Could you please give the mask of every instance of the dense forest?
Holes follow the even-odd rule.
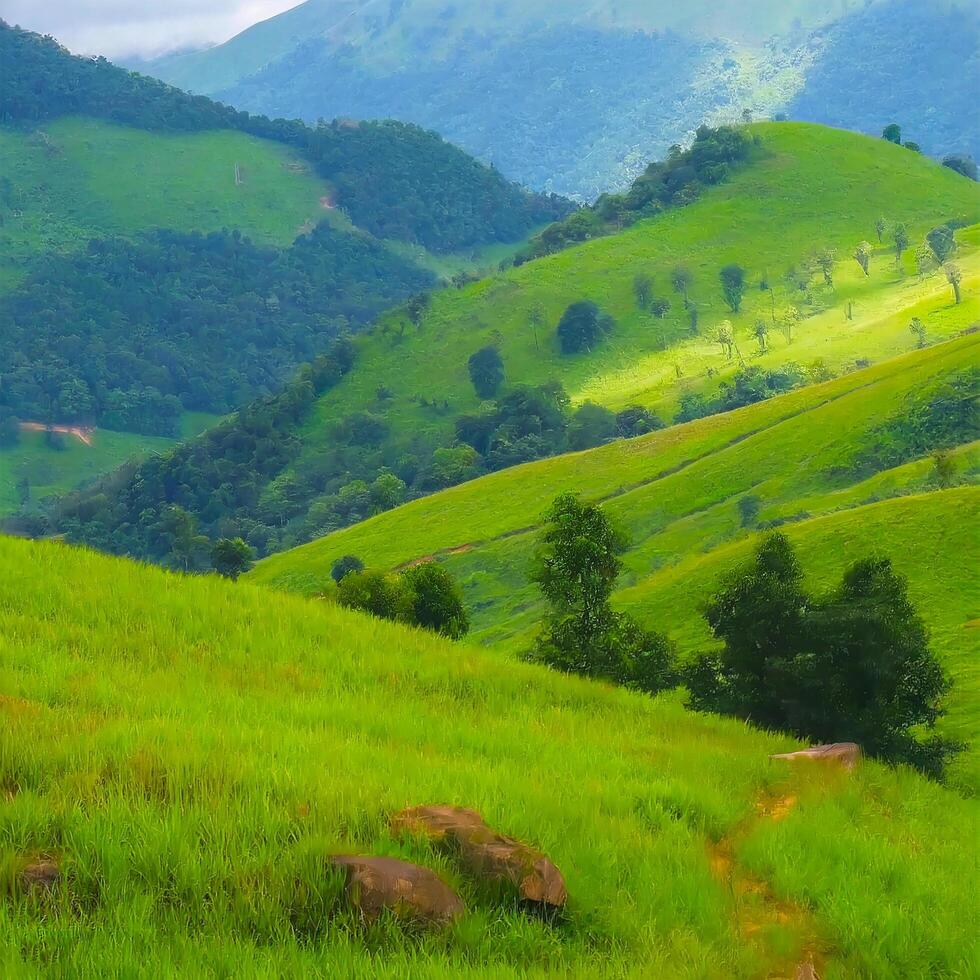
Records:
[[[666,160],[652,162],[624,194],[603,194],[592,206],[583,208],[561,221],[554,223],[533,239],[528,247],[517,258],[518,263],[556,252],[573,244],[621,230],[639,220],[695,201],[705,188],[723,182],[738,165],[748,160],[758,144],[738,128],[725,126],[714,129],[702,125],[689,149],[673,146]]]
[[[431,275],[401,260],[367,236],[336,232],[325,223],[284,251],[258,248],[237,233],[202,235],[160,231],[133,242],[124,239],[94,240],[82,254],[50,254],[37,260],[28,281],[0,299],[0,414],[44,422],[82,423],[155,435],[177,435],[183,410],[223,414],[253,398],[279,389],[300,363],[311,361],[333,338],[434,281]]]
[[[398,238],[444,253],[500,241],[516,241],[535,227],[566,214],[572,206],[562,199],[529,193],[434,134],[406,124],[389,122],[321,124],[312,129],[299,121],[252,116],[115,66],[104,59],[75,58],[52,40],[0,23],[0,125],[31,125],[63,115],[81,114],[150,130],[193,131],[227,128],[299,148],[336,188],[337,202],[359,226],[380,237]]]
[[[980,159],[980,116],[977,112],[977,96],[980,89],[980,8],[975,4],[924,4],[911,0],[895,0],[887,4],[873,4],[821,32],[818,58],[808,73],[805,87],[786,109],[792,118],[879,133],[888,123],[901,122],[908,138],[919,144],[924,152],[934,155],[969,154]]]

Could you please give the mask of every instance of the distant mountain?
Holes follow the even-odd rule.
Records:
[[[980,36],[975,8],[945,0],[873,0],[869,3],[822,0],[670,4],[660,0],[577,0],[448,4],[431,0],[391,0],[361,4],[339,0],[310,0],[295,9],[255,26],[222,46],[161,59],[146,66],[154,75],[252,111],[307,119],[394,117],[428,127],[530,186],[587,198],[626,184],[673,143],[688,139],[698,124],[789,111],[795,119],[822,121],[877,134],[890,121],[904,121],[910,136],[931,153],[980,153],[980,121],[962,105],[978,87],[977,64]]]

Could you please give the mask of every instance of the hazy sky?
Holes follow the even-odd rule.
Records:
[[[223,41],[254,23],[297,5],[301,0],[0,0],[0,18],[24,28],[52,35],[75,52],[120,57],[137,54],[145,55],[156,54],[182,46]]]

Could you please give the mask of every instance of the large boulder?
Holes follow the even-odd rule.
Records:
[[[462,902],[453,890],[429,869],[396,859],[383,857],[342,855],[332,857],[333,864],[344,870],[346,877],[345,892],[349,902],[367,923],[375,921],[383,910],[390,910],[397,918],[429,926],[446,926],[465,912]]]
[[[421,835],[456,852],[467,871],[476,877],[511,890],[522,900],[545,909],[561,909],[567,902],[567,893],[563,876],[555,865],[545,855],[529,846],[490,828],[477,811],[451,806],[419,806],[406,809],[393,817],[391,823],[394,831]]]
[[[772,759],[792,761],[800,760],[809,761],[825,761],[835,763],[852,770],[861,758],[861,749],[856,743],[844,742],[817,746],[804,750],[788,753],[784,753],[771,756]]]

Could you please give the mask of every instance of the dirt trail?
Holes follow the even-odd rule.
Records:
[[[768,882],[755,876],[737,864],[736,853],[738,845],[762,821],[780,822],[791,814],[798,801],[796,795],[788,792],[783,795],[763,794],[756,802],[754,813],[720,841],[708,844],[708,857],[712,872],[732,893],[735,909],[735,927],[743,943],[756,947],[765,960],[771,963],[779,959],[769,950],[766,932],[772,928],[783,928],[797,937],[798,952],[792,960],[772,965],[764,975],[765,980],[819,980],[826,951],[809,912],[796,904],[777,897]]]
[[[76,426],[48,425],[37,422],[25,421],[18,424],[22,431],[42,432],[49,431],[59,434],[73,436],[87,446],[93,446],[94,428]]]

